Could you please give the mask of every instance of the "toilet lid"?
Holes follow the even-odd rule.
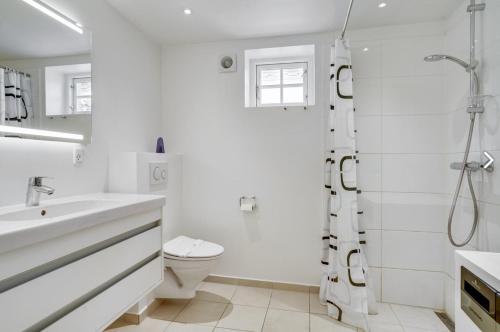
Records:
[[[220,255],[224,252],[224,248],[217,244],[205,241],[198,239],[194,239],[184,236],[179,236],[167,242],[163,246],[163,251],[168,255],[186,258],[205,258],[212,257]]]

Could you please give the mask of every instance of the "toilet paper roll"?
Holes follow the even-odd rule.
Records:
[[[249,212],[253,211],[254,207],[254,204],[252,203],[242,203],[240,206],[240,210],[242,211]]]

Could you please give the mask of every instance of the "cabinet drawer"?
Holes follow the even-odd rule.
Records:
[[[112,286],[45,329],[44,331],[59,332],[82,332],[101,331],[122,314],[145,294],[158,284],[162,279],[163,270],[161,256],[157,258]]]
[[[0,311],[2,315],[2,329],[6,331],[19,331],[29,329],[38,329],[45,326],[78,302],[87,297],[112,279],[153,255],[157,254],[161,249],[161,227],[157,226],[133,237],[115,244],[107,248],[85,257],[0,294]]]
[[[0,282],[4,280],[15,276],[30,270],[35,269],[49,262],[53,262],[67,255],[95,245],[112,238],[159,221],[163,210],[159,209],[125,217],[74,232],[19,248],[11,251],[0,254]],[[30,256],[30,260],[25,258]],[[0,289],[3,287],[0,283]]]

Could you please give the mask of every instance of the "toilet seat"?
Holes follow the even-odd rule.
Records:
[[[179,236],[167,242],[163,245],[164,258],[167,258],[177,260],[207,260],[214,259],[223,254],[224,248],[217,244],[197,239],[193,239],[186,236]]]

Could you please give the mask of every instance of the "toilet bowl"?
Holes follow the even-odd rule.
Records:
[[[223,247],[217,244],[197,239],[193,239],[185,236],[180,236],[165,243],[163,247],[164,265],[165,265],[164,276],[164,281],[155,290],[155,294],[157,298],[166,298],[189,299],[195,296],[197,287],[213,270],[224,251]]]

